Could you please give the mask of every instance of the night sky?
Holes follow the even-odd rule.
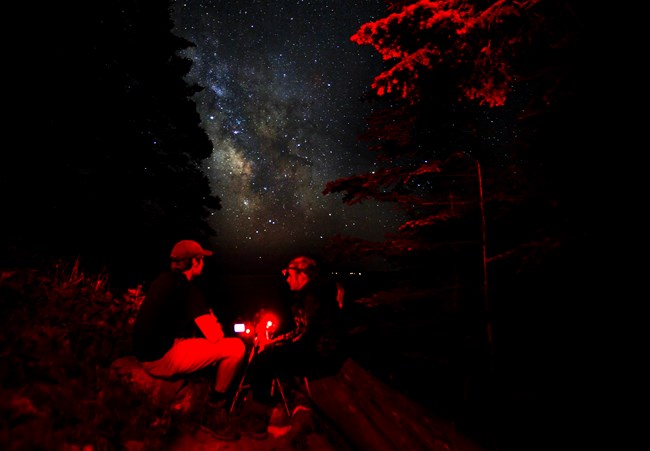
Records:
[[[373,49],[353,43],[350,38],[362,24],[387,15],[384,2],[377,0],[323,2],[319,0],[268,1],[264,0],[210,1],[176,1],[173,16],[177,34],[197,45],[184,54],[194,62],[187,80],[206,88],[194,97],[203,125],[214,146],[214,154],[204,164],[214,193],[222,199],[222,209],[214,213],[211,224],[217,233],[214,245],[219,252],[265,264],[279,254],[298,252],[317,252],[330,236],[337,233],[379,240],[401,222],[390,205],[365,204],[345,207],[338,195],[323,196],[322,191],[328,181],[372,170],[375,156],[358,137],[365,130],[367,117],[373,105],[360,100],[381,68],[381,58]]]

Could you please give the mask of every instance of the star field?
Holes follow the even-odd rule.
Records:
[[[249,256],[263,263],[278,254],[318,250],[335,233],[379,239],[399,223],[389,205],[371,205],[345,206],[337,195],[323,196],[322,191],[328,181],[371,170],[374,156],[357,137],[364,131],[371,105],[359,100],[381,68],[380,56],[350,41],[350,36],[363,24],[386,14],[384,1],[262,1],[176,1],[174,11],[175,33],[196,44],[184,54],[194,62],[187,81],[205,87],[194,99],[205,130],[213,144],[213,155],[206,161],[204,169],[209,178],[214,193],[222,199],[222,209],[214,213],[211,224],[217,233],[216,247],[222,251]]]

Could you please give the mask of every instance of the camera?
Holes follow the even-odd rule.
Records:
[[[273,335],[277,329],[279,321],[277,315],[262,309],[257,312],[252,321],[235,322],[233,326],[233,331],[244,339],[251,339],[256,342],[262,343],[268,341]]]

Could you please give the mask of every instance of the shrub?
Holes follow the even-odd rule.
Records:
[[[0,323],[3,332],[0,336],[0,378],[2,382],[0,397],[0,449],[71,449],[89,447],[96,449],[121,449],[128,440],[142,442],[147,447],[156,448],[174,432],[173,423],[169,413],[158,411],[144,403],[142,397],[109,376],[110,365],[117,358],[131,353],[131,328],[143,296],[141,287],[129,289],[122,295],[116,296],[111,291],[108,274],[85,274],[77,260],[71,264],[58,260],[43,270],[31,269],[0,270]]]

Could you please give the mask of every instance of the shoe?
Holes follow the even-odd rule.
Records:
[[[208,433],[217,440],[226,441],[235,441],[240,439],[241,435],[227,414],[227,412],[224,407],[216,409],[214,408],[210,408],[206,419],[200,427],[203,430]]]

